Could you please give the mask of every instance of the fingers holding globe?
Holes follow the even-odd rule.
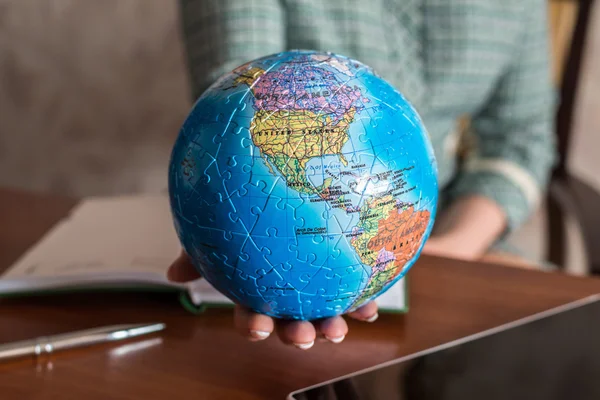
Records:
[[[302,321],[288,321],[280,320],[276,329],[274,320],[269,316],[255,312],[237,304],[234,311],[234,324],[238,332],[252,341],[259,341],[267,339],[275,331],[284,343],[295,345],[300,349],[305,350],[313,346],[316,338],[322,337],[333,343],[340,343],[345,337],[348,331],[348,326],[342,317],[333,317],[319,321],[314,324]],[[170,280],[176,282],[186,282],[202,278],[188,257],[183,251],[170,267],[167,274]],[[374,302],[370,302],[348,315],[352,318],[363,321],[372,322],[377,318],[377,306]]]

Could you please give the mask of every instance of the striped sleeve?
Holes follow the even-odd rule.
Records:
[[[284,50],[285,44],[285,29],[283,8],[278,0],[180,0],[180,9],[184,43],[192,90],[193,100],[197,99],[209,86],[223,74],[248,61]]]
[[[546,7],[546,0],[528,1],[523,26],[522,40],[518,44],[513,60],[499,81],[495,90],[484,106],[472,119],[472,126],[477,142],[476,151],[469,157],[448,193],[450,201],[455,201],[460,197],[470,195],[482,195],[491,199],[503,209],[507,220],[507,233],[515,229],[526,221],[539,204],[541,196],[545,189],[555,157],[554,121],[555,97],[551,78]]]

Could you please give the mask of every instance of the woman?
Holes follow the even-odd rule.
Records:
[[[487,259],[514,261],[515,257],[506,254],[503,238],[522,224],[536,208],[546,185],[554,157],[553,125],[554,96],[551,82],[545,0],[472,1],[464,0],[381,0],[374,1],[317,0],[181,0],[183,24],[194,99],[221,75],[250,60],[289,49],[305,49],[329,51],[356,59],[372,67],[406,96],[420,113],[430,134],[439,168],[440,210],[435,232],[425,245],[424,253],[468,260]],[[339,344],[349,329],[341,316],[316,323],[277,321],[280,338],[302,349],[311,348],[318,334]],[[271,318],[237,307],[235,318],[237,328],[252,340],[264,340],[275,330],[275,323]],[[458,162],[458,119],[469,114],[476,144],[463,163]],[[198,277],[183,254],[170,269],[170,279],[184,281]],[[377,306],[371,302],[348,316],[370,322],[377,318]]]

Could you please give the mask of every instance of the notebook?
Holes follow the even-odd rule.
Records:
[[[141,196],[97,197],[84,199],[73,209],[69,215],[59,222],[36,244],[0,276],[0,297],[17,296],[39,296],[70,291],[130,290],[135,291],[172,291],[178,294],[182,305],[191,312],[198,313],[211,306],[232,307],[232,301],[215,289],[204,279],[183,283],[170,282],[166,277],[166,271],[181,249],[173,224],[168,197],[164,195],[145,195]],[[382,312],[407,312],[405,277],[376,300]]]

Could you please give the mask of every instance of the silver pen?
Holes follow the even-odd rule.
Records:
[[[32,356],[38,357],[44,355],[49,355],[57,351],[122,340],[157,332],[164,330],[166,326],[164,323],[154,323],[150,324],[116,325],[90,329],[20,341],[0,345],[0,361],[5,360],[23,357]]]

